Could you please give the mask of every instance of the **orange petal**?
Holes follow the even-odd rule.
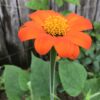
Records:
[[[68,33],[66,37],[68,39],[75,44],[82,47],[86,49],[89,49],[91,46],[92,41],[91,37],[87,34],[82,32],[74,32],[72,33]]]
[[[53,45],[53,40],[52,36],[48,35],[44,35],[46,36],[42,36],[36,39],[34,45],[37,52],[41,55],[43,55],[47,54],[52,47]]]
[[[73,59],[77,59],[80,53],[79,47],[75,45],[73,45],[74,47],[74,51],[73,54],[68,58],[75,60]]]
[[[87,19],[82,16],[78,15],[74,13],[72,13],[67,16],[66,17],[68,21],[70,29],[73,30],[81,31],[88,30],[93,28],[92,24],[89,19]]]
[[[39,10],[29,15],[30,18],[38,23],[42,26],[46,18],[53,15],[61,15],[59,13],[55,12],[52,10]]]
[[[79,48],[68,40],[63,37],[59,37],[55,38],[55,41],[54,46],[59,56],[65,58],[76,59],[78,57],[79,53]]]
[[[41,26],[40,26],[36,23],[32,21],[28,21],[30,22],[26,22],[20,29],[18,33],[18,37],[19,37],[21,41],[26,41],[27,40],[36,38],[38,35],[45,34],[45,32],[42,28]]]

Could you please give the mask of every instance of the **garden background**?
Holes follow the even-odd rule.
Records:
[[[30,65],[31,59],[31,52],[29,52],[33,50],[33,47],[29,45],[32,45],[32,43],[33,42],[29,41],[23,43],[22,44],[18,38],[17,33],[19,28],[22,24],[28,20],[29,20],[27,16],[33,10],[31,10],[26,7],[25,6],[25,2],[29,0],[0,0],[0,73],[2,73],[2,65],[5,64],[12,64],[16,65],[25,69]],[[100,0],[80,0],[80,4],[79,6],[67,3],[64,4],[62,8],[61,6],[60,8],[54,5],[53,0],[50,1],[52,1],[51,5],[55,10],[59,11],[68,10],[73,12],[78,13],[78,14],[90,19],[92,21],[100,22]],[[2,100],[1,98],[0,100]],[[77,98],[76,100],[78,100]]]

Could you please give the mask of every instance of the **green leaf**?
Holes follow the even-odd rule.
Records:
[[[30,97],[28,97],[24,100],[31,100]]]
[[[17,78],[19,78],[19,74],[24,73],[22,72],[24,71],[19,68],[15,66],[11,65],[5,65],[4,77],[5,87],[6,92],[8,99],[9,100],[21,100],[24,94],[20,87],[19,83],[19,79]]]
[[[27,7],[34,10],[44,9],[48,9],[48,0],[31,0],[25,3],[26,7]]]
[[[96,33],[96,39],[99,40],[100,40],[100,33]],[[99,26],[99,28],[100,28],[100,27]]]
[[[49,86],[49,73],[50,65],[49,67],[50,63],[48,62],[46,62],[34,56],[32,56],[32,61],[31,68],[32,72],[31,73],[31,83],[33,95],[39,96],[42,97],[47,97],[48,96],[49,98],[49,91],[50,93]]]
[[[84,65],[86,66],[92,62],[92,59],[88,57],[84,57],[86,58],[83,60]]]
[[[94,71],[97,72],[99,72],[100,70],[100,66],[99,61],[94,61],[93,63],[94,67]]]
[[[98,33],[100,33],[100,22],[94,22],[94,30]]]
[[[97,55],[95,59],[100,62],[100,55]]]
[[[60,7],[63,5],[63,0],[55,0],[55,1],[59,8]]]
[[[59,64],[59,73],[62,85],[64,89],[68,94],[72,96],[76,96],[79,95],[84,87],[84,83],[85,83],[87,77],[87,73],[83,66],[80,64],[74,61],[64,60],[62,61],[60,61]]]
[[[94,79],[90,79],[86,81],[85,86],[83,90],[84,97],[85,96],[86,96],[89,90],[91,91],[91,96],[90,97],[95,94],[99,92],[100,92],[100,78],[92,78]],[[100,99],[100,95],[99,95],[97,96],[96,96],[92,99],[90,100],[99,100]]]
[[[28,91],[28,87],[27,84],[29,80],[29,73],[25,71],[21,71],[23,72],[19,73],[19,77],[18,80],[19,78],[19,83],[21,90],[26,91]]]
[[[65,10],[60,13],[63,14],[65,16],[71,13],[71,11],[67,10]]]
[[[66,2],[71,3],[76,5],[80,5],[80,0],[65,0]]]

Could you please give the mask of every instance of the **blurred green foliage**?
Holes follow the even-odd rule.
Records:
[[[42,10],[45,9],[43,10],[49,9],[50,3],[52,1],[48,0],[31,0],[27,2],[26,3],[26,7],[27,7],[33,10]],[[80,0],[54,0],[54,1],[56,5],[54,6],[62,7],[63,6],[65,2],[70,3],[76,5],[80,5]]]
[[[79,61],[86,67],[87,71],[89,71],[95,73],[96,75],[100,73],[100,23],[96,22],[94,22],[94,28],[90,33],[90,34],[92,38],[92,46],[89,51],[88,49],[87,51],[82,49],[81,52],[82,50],[80,57],[79,56]]]
[[[65,0],[66,2],[71,3],[75,5],[80,5],[80,0]]]
[[[41,10],[46,9],[44,10],[49,9],[49,0],[31,0],[25,3],[27,4],[24,5],[27,5],[25,6],[33,10],[39,10],[40,9]]]
[[[99,100],[100,98],[100,23],[98,22],[94,22],[94,28],[90,33],[90,34],[92,38],[92,46],[90,50],[86,51],[85,52],[82,48],[81,56],[80,54],[79,60],[85,67],[87,70],[88,74],[88,78],[85,84],[85,86],[83,91],[84,97],[85,95],[85,100]]]
[[[84,96],[85,96],[85,100],[99,100],[100,98],[100,78],[91,78],[93,79],[88,79],[86,82],[83,92]]]

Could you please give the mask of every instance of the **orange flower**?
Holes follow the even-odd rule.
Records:
[[[92,41],[90,36],[87,34],[82,32],[88,30],[88,29],[92,29],[92,25],[90,21],[87,19],[74,13],[72,13],[66,16],[65,17],[58,13],[51,10],[39,10],[35,12],[29,15],[29,16],[32,20],[25,23],[20,29],[18,35],[21,41],[25,41],[31,39],[35,39],[34,44],[36,50],[40,55],[44,55],[48,53],[52,47],[54,47],[60,57],[66,58],[75,59],[77,58],[80,52],[79,47],[84,47],[82,48],[89,49],[91,45],[91,43]]]

